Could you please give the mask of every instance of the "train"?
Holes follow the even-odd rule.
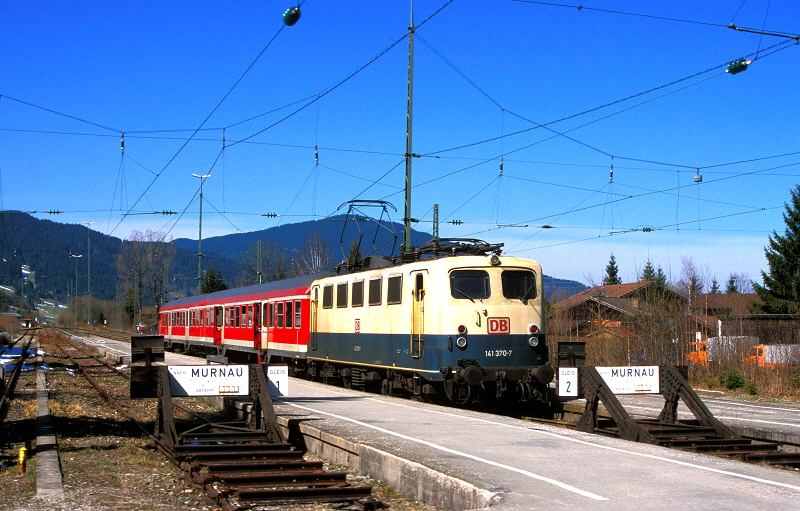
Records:
[[[388,394],[399,394],[423,401],[442,401],[460,405],[513,401],[545,406],[551,398],[547,388],[554,377],[546,342],[544,300],[541,265],[533,260],[502,255],[501,246],[476,240],[434,240],[400,261],[384,256],[368,256],[356,267],[339,267],[327,274],[308,275],[179,299],[168,303],[159,312],[159,334],[164,336],[166,349],[254,358],[261,364],[287,364],[292,375]]]

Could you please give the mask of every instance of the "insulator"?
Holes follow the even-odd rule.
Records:
[[[752,60],[737,59],[731,62],[728,66],[726,72],[732,74],[736,74],[741,72],[747,69],[752,62]]]
[[[121,151],[124,152],[124,132],[122,132],[121,137],[121,142],[120,140],[121,147]]]
[[[291,7],[286,10],[283,14],[283,21],[286,26],[292,26],[299,20],[301,15],[299,6],[295,7]]]
[[[699,174],[699,170],[698,168],[697,172],[693,178],[693,181],[696,183],[701,183],[702,181],[702,176],[703,175]]]
[[[502,176],[503,174],[503,159],[501,158],[500,162],[499,175]]]
[[[319,147],[315,146],[315,160],[317,167],[319,164],[319,155],[318,148]]]

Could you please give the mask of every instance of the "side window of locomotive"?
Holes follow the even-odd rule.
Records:
[[[292,310],[292,302],[288,300],[285,304],[285,323],[286,328],[292,328],[293,311]]]
[[[276,313],[277,319],[276,323],[278,328],[283,328],[284,326],[284,303],[279,301],[276,305]]]
[[[295,328],[300,328],[301,324],[301,301],[296,299],[295,304],[295,320],[294,322]]]
[[[369,293],[368,300],[369,305],[381,305],[382,301],[382,277],[374,278],[369,280]]]
[[[326,309],[332,308],[333,304],[333,284],[326,284],[323,289],[323,308]]]
[[[336,300],[336,304],[337,308],[342,308],[347,307],[348,293],[348,282],[343,282],[338,284],[337,283]]]
[[[402,275],[394,275],[388,277],[387,282],[387,304],[397,304],[401,303],[402,291]]]
[[[469,300],[489,298],[491,294],[490,289],[490,285],[489,274],[483,270],[453,270],[450,275],[450,279],[451,297],[458,299],[467,299]]]
[[[354,307],[359,307],[363,306],[364,300],[364,280],[358,280],[353,282],[352,286],[352,290],[351,305]]]
[[[510,299],[519,299],[523,301],[530,299],[536,298],[536,277],[534,272],[523,270],[503,270],[501,278],[504,297]]]

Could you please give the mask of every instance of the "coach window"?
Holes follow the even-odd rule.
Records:
[[[326,284],[323,289],[323,308],[328,309],[332,308],[333,304],[333,284]]]
[[[348,282],[343,282],[338,284],[337,283],[336,300],[336,304],[337,308],[347,307],[348,293]]]
[[[235,307],[231,306],[229,309],[229,325],[231,328],[235,326],[236,316],[236,312]]]
[[[288,300],[285,304],[285,318],[286,328],[292,328],[292,321],[293,317],[292,302]]]
[[[394,275],[388,277],[387,282],[387,304],[397,304],[401,303],[402,289],[402,275]]]
[[[268,307],[267,317],[268,319],[268,327],[272,328],[273,326],[274,328],[274,304],[269,302]]]
[[[296,299],[295,304],[295,309],[294,318],[295,316],[294,324],[295,328],[300,328],[301,324],[301,301]]]
[[[352,291],[351,306],[356,307],[363,306],[364,300],[364,280],[355,280],[352,285]]]
[[[475,299],[482,299],[489,298],[491,294],[490,289],[490,282],[488,273],[483,270],[453,270],[450,275],[451,297],[458,299],[467,299],[471,301]]]
[[[247,309],[247,327],[252,329],[253,325],[253,306],[248,304]]]
[[[215,326],[221,328],[223,325],[223,309],[222,307],[218,307],[214,309],[216,310]]]
[[[369,280],[369,294],[368,301],[369,305],[381,305],[382,301],[382,277],[374,278]]]
[[[276,305],[277,327],[279,328],[283,328],[284,326],[284,303],[279,301]]]
[[[239,328],[241,324],[240,317],[240,306],[235,306],[235,310],[234,314],[235,320],[235,328]]]

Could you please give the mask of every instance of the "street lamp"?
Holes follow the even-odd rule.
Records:
[[[87,314],[88,321],[87,326],[87,337],[90,331],[91,325],[91,289],[90,285],[91,273],[90,267],[91,255],[90,243],[91,237],[91,230],[89,226],[96,222],[81,222],[87,226],[87,294],[88,298],[87,307],[88,305]]]
[[[77,328],[77,306],[78,284],[78,261],[77,259],[82,257],[82,255],[69,253],[69,258],[75,258],[75,287],[73,296],[75,304],[73,304],[74,308],[73,317],[75,325],[75,328]]]
[[[202,175],[194,174],[191,176],[200,179],[200,196],[199,194],[200,202],[199,229],[198,240],[198,251],[197,255],[198,259],[198,268],[197,281],[198,295],[201,291],[202,273],[202,256],[203,258],[202,249],[202,228],[203,184],[205,180],[211,176],[211,174]]]

